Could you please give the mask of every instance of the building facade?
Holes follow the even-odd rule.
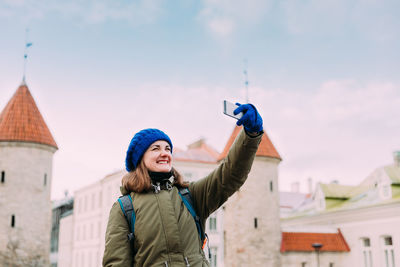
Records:
[[[336,258],[332,263],[336,266],[350,267],[354,266],[369,267],[394,267],[400,263],[400,175],[399,152],[394,152],[394,163],[378,168],[369,175],[363,182],[356,186],[344,186],[336,183],[328,184],[318,184],[312,201],[301,207],[291,217],[281,220],[283,228],[301,229],[305,226],[317,229],[321,227],[329,227],[339,229],[347,242],[350,252]]]
[[[1,175],[0,186],[0,262],[14,266],[49,266],[51,220],[51,206],[50,195],[52,176],[52,164],[53,156],[58,148],[27,86],[24,82],[17,90],[5,107],[0,115],[0,171]]]
[[[51,233],[50,256],[50,261],[51,267],[57,267],[58,257],[59,239],[60,219],[71,213],[73,209],[73,198],[66,193],[65,197],[63,199],[53,202],[52,207],[52,222]]]

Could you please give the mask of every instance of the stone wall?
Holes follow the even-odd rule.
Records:
[[[7,260],[16,262],[21,266],[28,266],[30,262],[37,263],[41,266],[47,266],[49,261],[51,223],[51,205],[50,196],[52,173],[52,159],[55,149],[49,146],[31,143],[17,142],[0,142],[0,172],[4,172],[4,182],[0,182],[0,255],[9,255]]]
[[[280,266],[280,251],[279,253],[281,238],[280,230],[279,209],[278,172],[277,167],[279,160],[263,157],[256,157],[247,180],[240,190],[231,197],[226,204],[224,222],[226,252],[225,259],[225,266],[235,267],[256,266],[265,266],[276,267]]]

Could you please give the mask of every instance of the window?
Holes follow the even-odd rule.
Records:
[[[81,266],[83,267],[87,266],[85,264],[85,252],[82,252],[81,257]]]
[[[329,265],[329,267],[334,267],[334,263],[330,262]]]
[[[12,215],[11,218],[11,227],[14,228],[15,226],[15,215]]]
[[[47,175],[45,172],[44,177],[43,185],[46,186],[47,184]]]
[[[93,193],[91,199],[92,197],[91,204],[91,208],[93,212],[95,205],[95,193]]]
[[[273,183],[274,182],[270,181],[270,191],[273,192]]]
[[[361,242],[363,263],[364,264],[363,267],[371,267],[373,266],[372,257],[371,247],[371,243],[369,238],[361,238]]]
[[[76,240],[80,240],[80,227],[78,224],[76,232]]]
[[[302,262],[301,265],[301,267],[307,267],[307,263],[306,262]]]
[[[98,222],[98,228],[97,237],[100,237],[101,235],[101,222],[102,221]]]
[[[102,194],[103,193],[99,192],[99,201],[98,205],[99,203],[99,208],[103,207],[102,206]]]
[[[85,213],[88,209],[88,197],[86,194],[84,197],[84,201],[83,199],[84,203],[84,208],[83,209]]]
[[[88,266],[92,266],[92,254],[90,250],[88,253]]]
[[[383,266],[388,267],[395,267],[395,257],[393,245],[393,241],[391,236],[385,236],[381,238],[381,240],[383,251],[383,260],[384,262]]]
[[[210,262],[210,267],[216,267],[217,265],[217,247],[211,247],[210,250],[211,257]]]
[[[254,218],[254,228],[257,229],[258,227],[258,219],[256,218]]]
[[[86,226],[87,225],[83,224],[82,231],[82,240],[86,240]]]
[[[78,256],[79,258],[78,252],[75,252],[75,256],[73,258],[72,263],[73,261],[73,266],[78,266],[79,265],[78,262]]]
[[[89,238],[90,240],[93,239],[94,228],[94,224],[92,222],[90,225],[90,237]]]
[[[2,171],[1,174],[1,183],[5,183],[5,171]]]
[[[217,231],[217,219],[215,214],[211,214],[213,215],[210,215],[209,220],[209,230],[212,231]]]

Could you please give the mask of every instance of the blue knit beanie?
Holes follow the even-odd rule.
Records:
[[[135,170],[143,155],[151,144],[159,140],[163,140],[169,143],[172,152],[173,145],[170,139],[163,131],[156,129],[149,128],[140,131],[134,135],[129,145],[126,156],[125,165],[128,172]]]

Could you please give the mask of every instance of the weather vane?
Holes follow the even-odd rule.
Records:
[[[23,83],[25,84],[26,71],[26,67],[28,55],[28,49],[31,45],[32,47],[32,42],[28,42],[28,37],[29,29],[26,29],[25,43],[24,54],[24,58],[23,75]]]
[[[244,72],[243,70],[245,81],[245,88],[246,92],[245,90],[246,96],[246,103],[249,103],[249,97],[248,86],[249,82],[248,81],[247,64],[247,59],[244,59]]]

